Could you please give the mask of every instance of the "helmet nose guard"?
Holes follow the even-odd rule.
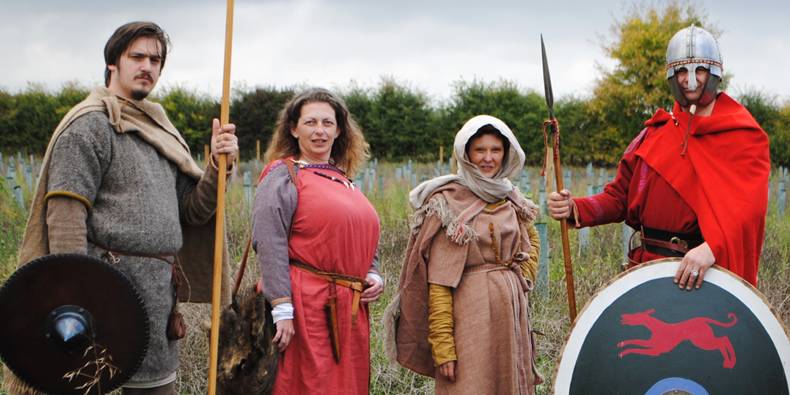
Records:
[[[692,91],[696,90],[697,84],[696,73],[696,69],[694,70],[689,70],[688,73],[688,85],[687,89],[688,91]]]

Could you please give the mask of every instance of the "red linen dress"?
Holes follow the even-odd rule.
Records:
[[[290,266],[291,296],[294,309],[294,322],[295,334],[279,361],[273,394],[368,394],[370,366],[369,347],[369,317],[367,305],[360,307],[355,322],[351,321],[353,291],[337,285],[337,313],[341,354],[341,361],[337,364],[333,357],[324,305],[328,301],[330,285],[327,280],[301,268]],[[330,180],[326,176],[347,180],[340,172],[329,168],[299,168],[296,179],[297,205],[288,244],[289,259],[300,261],[321,271],[352,276],[364,279],[370,268],[375,256],[380,233],[380,224],[376,211],[359,189],[353,189],[343,183]]]

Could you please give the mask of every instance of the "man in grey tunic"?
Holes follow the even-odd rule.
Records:
[[[98,88],[67,114],[55,132],[45,156],[41,177],[20,255],[20,263],[48,253],[86,253],[107,260],[127,275],[142,295],[149,317],[149,348],[140,369],[124,386],[123,394],[175,394],[175,382],[178,363],[178,336],[167,332],[168,321],[175,302],[172,275],[177,272],[176,257],[190,248],[189,225],[199,226],[212,223],[216,208],[217,154],[228,154],[230,164],[239,149],[233,124],[219,126],[219,120],[213,120],[211,143],[212,155],[204,172],[192,159],[188,147],[159,104],[144,100],[156,84],[166,60],[168,40],[166,33],[156,24],[148,22],[132,22],[117,29],[105,46],[105,88]],[[25,385],[10,386],[14,392],[31,392]],[[202,239],[198,243],[207,244],[211,241]]]

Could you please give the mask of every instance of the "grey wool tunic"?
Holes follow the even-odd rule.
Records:
[[[198,181],[183,173],[153,147],[138,137],[134,130],[117,134],[110,124],[107,115],[101,112],[91,112],[76,119],[59,137],[53,148],[47,188],[48,193],[64,193],[78,196],[87,207],[87,254],[108,260],[103,247],[121,253],[115,266],[127,275],[142,296],[149,316],[149,347],[141,367],[127,384],[165,382],[171,381],[178,367],[178,342],[168,340],[166,336],[167,320],[174,301],[171,281],[172,265],[159,259],[134,255],[175,255],[182,246],[182,223],[198,225],[207,222],[214,214],[216,203],[216,170],[210,170]]]

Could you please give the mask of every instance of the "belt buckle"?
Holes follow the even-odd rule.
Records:
[[[683,248],[687,249],[688,247],[688,243],[684,240],[683,240],[676,236],[671,237],[671,238],[669,242],[672,244],[675,244]]]

